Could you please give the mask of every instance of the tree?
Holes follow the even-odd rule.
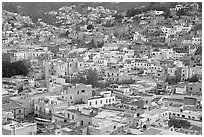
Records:
[[[97,71],[92,69],[87,69],[89,70],[86,70],[77,74],[74,78],[73,77],[70,82],[70,79],[67,79],[66,82],[75,83],[91,84],[93,87],[98,87],[102,85],[99,83],[98,82],[98,75]]]
[[[194,75],[190,78],[187,80],[190,82],[198,82],[199,79],[197,75],[196,74]]]
[[[89,24],[87,27],[87,30],[93,30],[94,29],[93,25]]]
[[[181,80],[181,68],[177,68],[175,72],[175,80],[176,82],[180,82]]]
[[[202,55],[202,46],[199,46],[195,52],[195,55]]]
[[[141,14],[141,9],[137,9],[133,8],[131,9],[126,12],[126,16],[128,17],[132,17],[136,15]]]
[[[11,63],[4,61],[2,61],[2,77],[11,77],[15,75],[22,75],[26,76],[29,72],[29,70],[27,66],[25,65],[23,61],[19,61]]]
[[[165,83],[166,81],[169,85],[173,85],[177,84],[177,81],[175,77],[171,76],[170,76],[166,78]]]
[[[98,48],[102,48],[104,46],[104,42],[102,41],[101,43],[100,41],[97,45]]]
[[[59,38],[64,37],[64,38],[68,38],[68,36],[70,33],[68,29],[65,33],[61,33],[59,36]]]
[[[95,44],[93,39],[86,45],[90,48],[96,48],[99,47]]]
[[[89,69],[88,71],[87,69],[86,76],[86,84],[90,84],[94,87],[98,86],[98,74],[96,70]]]

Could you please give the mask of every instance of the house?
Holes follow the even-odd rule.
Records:
[[[25,118],[25,107],[22,105],[13,100],[10,99],[6,97],[2,98],[2,108],[4,111],[8,111],[13,113],[14,114],[14,118],[17,119],[21,119]]]
[[[91,107],[95,107],[96,108],[101,107],[105,105],[111,104],[115,104],[116,100],[115,96],[113,95],[110,94],[112,93],[106,93],[108,92],[102,94],[104,95],[101,96],[95,96],[88,99],[88,106]]]
[[[16,101],[18,103],[24,106],[25,110],[25,113],[24,111],[25,115],[26,116],[33,113],[34,111],[34,107],[30,97],[27,97],[27,95],[22,95],[20,96],[16,96],[11,98],[11,99]]]
[[[83,103],[83,102],[87,104],[88,103],[88,99],[92,97],[92,85],[77,84],[74,86],[64,86],[64,88],[61,93],[60,97],[65,100],[66,100],[68,104],[71,103],[69,104]]]
[[[182,81],[192,77],[192,69],[188,66],[183,66],[185,67],[181,67],[181,79]]]
[[[69,109],[65,110],[65,117],[71,120],[77,121],[76,122],[76,126],[79,127],[84,127],[92,124],[92,118],[94,115],[92,110],[91,109],[87,109],[86,108],[82,109],[82,111],[75,110],[73,109]]]
[[[69,104],[65,101],[61,99],[57,96],[47,96],[49,97],[38,98],[34,103],[34,114],[36,117],[48,120],[50,120],[51,122],[52,118],[52,114],[57,111],[64,110]]]
[[[156,128],[152,127],[146,130],[142,133],[138,134],[139,135],[185,135],[185,134],[173,131],[171,131],[164,129]]]
[[[114,132],[116,133],[117,131],[124,130],[127,126],[128,119],[127,118],[123,116],[121,112],[108,110],[104,110],[94,117],[93,118],[92,125],[89,125],[88,128],[89,134],[94,135],[108,135],[113,133]]]
[[[188,86],[181,84],[176,87],[175,88],[175,93],[178,94],[186,94],[187,92],[187,87]]]
[[[167,73],[169,76],[173,76],[174,78],[177,68],[178,67],[167,67]]]
[[[172,117],[186,119],[198,121],[200,120],[201,112],[192,111],[186,110],[182,111],[178,110],[180,111],[170,110],[169,111],[170,117]]]
[[[122,82],[126,80],[129,80],[130,78],[130,76],[125,71],[121,71],[117,68],[108,68],[110,69],[106,69],[105,72],[105,81],[108,82]]]
[[[2,134],[5,135],[37,135],[37,123],[27,123],[29,122],[23,123],[14,122],[6,125],[4,125],[2,127]]]

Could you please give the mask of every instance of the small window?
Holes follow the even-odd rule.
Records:
[[[91,107],[91,103],[90,101],[90,105]]]
[[[68,112],[68,118],[70,118],[70,114]]]
[[[77,91],[77,94],[79,94],[79,91]]]
[[[102,105],[102,100],[100,102]]]
[[[70,96],[70,99],[72,99],[72,96]]]
[[[114,129],[116,129],[116,126],[114,126]]]
[[[19,110],[19,113],[21,113],[21,110]]]
[[[96,106],[97,105],[97,101],[95,101]]]
[[[72,119],[74,119],[74,115],[72,115]]]

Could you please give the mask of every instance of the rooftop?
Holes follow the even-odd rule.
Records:
[[[18,108],[22,108],[24,107],[13,100],[9,99],[4,97],[3,99],[2,97],[2,108],[5,110],[9,110]]]

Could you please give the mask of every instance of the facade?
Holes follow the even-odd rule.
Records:
[[[88,99],[88,106],[91,107],[96,107],[96,108],[104,106],[104,105],[113,104],[116,102],[116,99],[114,95],[109,94],[109,95],[98,96],[94,97]]]

